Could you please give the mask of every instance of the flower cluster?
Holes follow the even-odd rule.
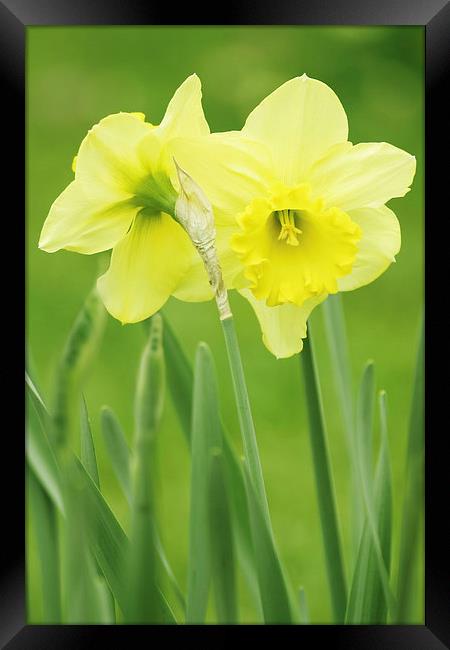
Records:
[[[208,301],[213,295],[202,260],[176,216],[176,202],[181,192],[176,163],[199,185],[214,211],[217,248],[226,288],[238,290],[253,306],[262,329],[264,343],[276,357],[287,357],[301,350],[310,311],[330,294],[355,289],[375,280],[395,259],[401,244],[400,225],[386,201],[407,193],[415,173],[415,157],[388,143],[363,143],[355,145],[348,141],[347,115],[337,96],[326,84],[303,75],[290,80],[271,93],[250,113],[241,131],[211,133],[201,106],[201,83],[193,74],[177,89],[159,126],[146,122],[143,113],[120,113],[104,118],[87,133],[73,162],[75,178],[52,205],[41,234],[39,247],[49,252],[64,249],[86,254],[112,249],[110,268],[98,281],[98,290],[108,311],[123,323],[138,322],[158,311],[171,295],[186,301]]]

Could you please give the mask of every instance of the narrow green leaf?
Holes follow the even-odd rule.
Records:
[[[347,443],[348,454],[351,465],[350,498],[352,505],[352,541],[353,549],[352,558],[357,556],[364,517],[364,508],[356,467],[357,460],[355,454],[354,407],[353,402],[351,369],[342,296],[338,293],[330,296],[322,303],[321,307],[324,318],[326,336],[329,350],[334,383],[342,418],[343,430],[343,436]]]
[[[339,398],[339,405],[341,410],[344,423],[344,435],[346,436],[349,449],[353,446],[353,407],[351,374],[345,321],[342,302],[342,297],[340,294],[331,295],[323,302],[321,307],[324,318],[326,335],[331,358],[334,381]]]
[[[127,443],[126,437],[120,424],[117,418],[111,409],[105,406],[101,411],[101,427],[104,439],[113,470],[123,491],[124,495],[129,503],[131,502],[131,482],[130,473],[131,453]]]
[[[246,494],[242,466],[231,442],[230,437],[222,422],[222,435],[226,477],[233,523],[233,534],[239,562],[259,615],[262,614],[258,583],[254,561]],[[168,386],[182,429],[190,448],[193,381],[193,374],[191,366],[166,317],[164,317],[164,349],[166,362]]]
[[[293,615],[289,593],[282,567],[280,562],[271,531],[268,525],[260,500],[255,493],[252,481],[249,474],[244,460],[244,475],[250,519],[253,545],[264,618],[264,622],[268,624],[285,624],[295,622]]]
[[[355,624],[386,624],[387,608],[372,534],[366,516],[366,520],[361,538],[350,591],[345,622]],[[386,400],[385,393],[381,391],[379,399],[381,436],[380,449],[374,484],[374,509],[377,520],[377,527],[384,564],[389,574],[390,562],[392,527],[392,492],[390,462],[387,428]]]
[[[271,526],[270,517],[256,435],[247,388],[237,335],[234,323],[234,318],[231,316],[221,320],[222,329],[224,336],[232,381],[244,453],[250,477],[253,483],[255,495],[260,500],[263,513],[267,520],[269,528]]]
[[[54,386],[55,390],[53,416],[53,440],[58,456],[70,456],[70,448],[74,449],[78,443],[79,403],[82,389],[82,385],[97,350],[103,332],[106,315],[105,308],[95,288],[88,296],[70,331],[56,371]],[[62,459],[63,465],[66,460]]]
[[[182,590],[179,584],[169,561],[157,529],[155,531],[155,538],[156,552],[170,584],[179,603],[184,613],[186,612],[186,601]]]
[[[87,528],[92,548],[96,559],[108,584],[122,611],[127,611],[127,578],[122,578],[126,559],[129,553],[129,541],[125,533],[102,495],[81,463],[77,460],[77,465],[86,493],[86,497],[89,508],[90,524]],[[172,612],[161,591],[160,597],[164,610],[164,622],[172,623],[176,622]]]
[[[34,473],[49,497],[61,513],[64,513],[61,475],[55,457],[48,438],[46,427],[50,428],[50,418],[40,397],[27,375],[26,378],[27,425],[26,446],[27,459]]]
[[[92,571],[93,575],[92,581],[95,592],[95,596],[97,604],[97,610],[99,618],[97,623],[104,624],[116,624],[115,602],[111,591],[96,561],[96,572]]]
[[[31,514],[32,528],[37,541],[41,574],[43,613],[43,618],[46,624],[61,623],[60,581],[57,516],[56,507],[42,486],[41,482],[35,477],[34,472],[28,461],[27,463],[27,474],[28,502]]]
[[[399,556],[399,566],[397,583],[398,605],[398,617],[395,623],[415,623],[414,617],[415,591],[414,587],[417,576],[417,563],[415,559],[419,549],[419,542],[421,534],[421,524],[423,517],[424,487],[424,359],[425,334],[424,320],[422,318],[410,412],[408,441],[405,471],[405,488],[402,517]]]
[[[163,341],[166,364],[167,380],[173,403],[182,427],[183,432],[190,446],[192,407],[193,373],[191,365],[181,347],[166,317],[164,317],[164,337]]]
[[[359,479],[365,508],[366,525],[370,535],[379,576],[382,585],[383,595],[387,609],[393,614],[396,610],[397,604],[389,583],[389,574],[383,554],[376,514],[372,459],[373,431],[373,410],[375,389],[374,370],[373,362],[368,362],[363,373],[358,394],[356,424],[356,443]],[[368,562],[368,558],[361,558],[360,562]],[[362,552],[368,553],[367,549],[363,547]],[[382,416],[385,416],[382,410]]]
[[[80,425],[81,433],[81,460],[87,471],[96,485],[100,490],[100,485],[97,462],[89,417],[85,399],[82,395],[81,406],[81,421]]]
[[[83,394],[81,402],[81,416],[80,421],[81,445],[81,460],[86,470],[100,491],[100,483],[94,443],[86,401]],[[98,611],[101,617],[99,622],[106,623],[110,623],[115,622],[115,612],[114,599],[110,590],[106,583],[100,568],[96,563],[96,575],[93,580],[97,599]]]
[[[164,403],[165,370],[162,343],[162,318],[157,314],[151,318],[149,338],[142,355],[138,376],[135,399],[135,432],[133,448],[133,493],[131,511],[131,532],[127,566],[129,578],[128,585],[127,608],[124,613],[127,622],[140,623],[156,623],[161,621],[160,601],[157,585],[158,566],[156,548],[154,474],[155,476],[155,445]]]
[[[374,365],[372,361],[368,361],[364,369],[359,388],[356,412],[356,436],[357,460],[360,467],[361,473],[364,478],[369,497],[371,497],[373,492],[373,463],[372,458],[373,436],[373,427],[375,386]]]
[[[328,579],[335,622],[342,623],[345,617],[346,597],[345,571],[343,562],[335,496],[327,444],[326,429],[318,376],[314,356],[311,324],[308,320],[308,338],[304,340],[303,350],[300,355],[300,359],[303,370],[305,394],[309,424],[309,435],[312,452],[319,508]]]
[[[229,508],[225,474],[225,466],[222,449],[217,449],[212,451],[210,462],[209,495],[209,514],[212,582],[213,586],[218,623],[238,623],[238,615],[236,593],[234,555],[231,514]]]
[[[203,623],[207,607],[210,578],[210,554],[208,501],[209,483],[209,466],[211,449],[221,445],[221,433],[215,373],[211,354],[207,344],[199,343],[197,350],[195,364],[191,440],[192,448],[189,547],[187,608],[186,619],[188,623]]]
[[[300,587],[299,592],[299,599],[300,621],[303,624],[309,624],[310,622],[309,608],[308,607],[305,589],[302,587]]]
[[[71,624],[92,624],[100,622],[103,614],[103,608],[99,596],[97,579],[98,575],[89,543],[88,534],[89,521],[88,506],[82,484],[80,480],[74,456],[66,461],[65,470],[66,474],[65,493],[66,517],[61,531],[62,535],[63,599],[63,622]]]
[[[108,407],[103,407],[101,411],[101,425],[104,438],[114,472],[122,488],[125,497],[130,505],[132,501],[130,468],[131,462],[131,452],[128,446],[125,435],[121,426],[112,410]],[[155,540],[157,553],[171,585],[178,600],[184,612],[186,605],[184,596],[168,559],[159,535],[155,530]]]
[[[66,516],[62,533],[63,588],[63,609],[64,621],[71,623],[92,623],[100,619],[102,612],[95,586],[97,574],[87,539],[87,515],[79,484],[73,453],[80,445],[80,403],[83,384],[97,349],[105,325],[106,311],[95,288],[90,292],[69,333],[55,374],[54,385],[54,405],[51,413],[52,417],[51,442],[59,464],[62,476]]]

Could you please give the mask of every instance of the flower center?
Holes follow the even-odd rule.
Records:
[[[175,214],[175,205],[177,194],[171,183],[170,178],[163,172],[157,171],[143,178],[136,188],[135,193],[134,202],[142,207],[154,212],[164,212],[172,216]]]
[[[281,226],[280,232],[277,240],[283,241],[292,246],[298,246],[299,244],[298,235],[302,235],[302,230],[295,225],[295,211],[288,209],[275,212],[276,217],[279,219]]]
[[[240,230],[233,235],[230,245],[244,265],[244,274],[255,297],[272,306],[288,303],[301,305],[309,298],[337,292],[339,278],[351,272],[357,252],[357,243],[361,236],[361,229],[345,212],[336,207],[325,207],[323,199],[311,199],[310,186],[305,183],[292,188],[277,184],[268,198],[255,198],[237,218]]]

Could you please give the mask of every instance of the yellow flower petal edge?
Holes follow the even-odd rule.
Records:
[[[175,221],[175,205],[177,190],[172,183],[174,166],[170,145],[174,138],[208,136],[209,128],[202,111],[200,79],[192,74],[177,89],[159,126],[146,122],[144,113],[119,113],[105,117],[89,131],[72,163],[75,179],[60,195],[51,207],[41,233],[39,247],[49,252],[65,249],[87,254],[113,249],[110,268],[97,285],[109,312],[122,322],[134,322],[146,318],[159,309],[181,283],[187,299],[209,299],[204,290],[204,277],[192,273],[188,286],[184,279],[190,268],[195,266],[198,255],[181,226]]]
[[[52,205],[40,235],[39,248],[47,252],[55,252],[63,248],[70,251],[86,254],[92,254],[109,249],[125,236],[138,211],[137,207],[128,199],[107,203],[87,194],[83,186],[77,181],[72,181]]]
[[[307,320],[315,307],[326,299],[327,295],[318,296],[307,300],[300,306],[287,303],[274,307],[267,306],[263,300],[257,300],[249,289],[242,289],[238,292],[250,302],[259,322],[262,332],[263,343],[270,352],[279,359],[289,357],[302,351],[303,345],[303,340],[307,335]]]
[[[402,197],[408,192],[416,171],[416,160],[414,156],[390,144],[383,142],[379,143],[361,143],[354,146],[350,143],[332,149],[309,170],[306,178],[313,189],[314,196],[320,196],[327,205],[339,207],[346,211],[364,207],[379,207],[393,198]]]
[[[334,91],[321,81],[310,78],[305,74],[286,82],[265,98],[249,115],[243,128],[244,134],[267,145],[272,154],[274,172],[280,180],[287,185],[294,185],[305,180],[305,171],[334,144],[347,141],[348,131],[347,116],[341,103]]]
[[[358,243],[358,250],[353,264],[351,273],[338,279],[338,285],[339,291],[346,291],[353,290],[368,284],[378,278],[395,260],[395,256],[399,253],[401,245],[401,233],[399,221],[393,211],[386,206],[375,208],[365,208],[349,211],[349,216],[360,227],[362,234],[361,239]]]
[[[166,214],[148,214],[140,212],[128,234],[113,249],[110,266],[107,272],[98,279],[97,286],[101,297],[108,311],[124,324],[137,322],[145,319],[160,309],[167,299],[174,291],[189,268],[192,255],[192,244],[182,227]]]

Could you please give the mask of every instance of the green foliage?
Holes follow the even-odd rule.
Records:
[[[346,600],[345,570],[342,556],[340,534],[336,506],[336,500],[329,456],[326,429],[318,376],[313,351],[311,324],[308,325],[308,337],[304,342],[301,360],[304,378],[305,393],[309,422],[309,431],[316,482],[317,495],[330,592],[335,622],[339,623],[344,620]]]
[[[162,318],[157,314],[152,318],[148,340],[143,352],[138,375],[135,398],[135,430],[132,461],[133,467],[133,490],[131,504],[131,533],[126,565],[127,573],[127,606],[124,612],[127,622],[138,623],[157,623],[163,620],[157,583],[158,577],[158,568],[156,546],[155,518],[156,514],[155,502],[157,497],[155,493],[155,464],[154,460],[156,440],[160,423],[164,401],[165,369],[162,345]]]
[[[131,454],[126,439],[125,435],[117,418],[109,407],[103,407],[101,411],[101,428],[111,464],[113,470],[124,494],[128,502],[131,502],[131,485],[130,468]]]
[[[244,464],[244,473],[251,527],[253,544],[263,612],[265,624],[287,624],[295,621],[295,616],[290,598],[289,591],[272,534],[268,524],[267,518],[260,500],[257,496],[246,464]]]
[[[422,319],[410,411],[409,429],[405,470],[406,477],[402,516],[397,593],[399,605],[397,617],[400,622],[409,622],[413,617],[417,608],[417,598],[413,595],[417,593],[418,563],[417,558],[420,546],[420,540],[423,536],[424,471],[424,349],[425,339],[424,322]]]
[[[28,280],[27,305],[29,342],[39,374],[27,388],[27,463],[41,492],[29,494],[28,523],[33,542],[28,551],[29,622],[47,622],[55,610],[43,580],[56,584],[56,570],[42,573],[53,554],[41,551],[58,545],[47,515],[33,515],[53,507],[57,530],[64,526],[65,470],[60,467],[61,453],[54,445],[53,423],[35,393],[52,395],[49,406],[71,414],[69,427],[62,424],[70,449],[78,454],[80,393],[85,393],[89,405],[92,435],[102,492],[86,471],[79,471],[89,508],[88,543],[93,559],[92,586],[97,582],[99,568],[114,596],[120,623],[127,599],[121,591],[121,566],[127,553],[132,485],[126,437],[101,415],[103,438],[99,434],[98,414],[102,403],[111,404],[126,433],[133,431],[133,389],[141,344],[141,328],[108,321],[103,346],[94,343],[98,361],[69,380],[64,362],[55,380],[56,352],[64,347],[65,332],[97,273],[98,258],[63,252],[49,256],[36,248],[39,232],[52,201],[72,179],[70,164],[86,131],[103,116],[121,110],[143,110],[151,122],[157,124],[174,89],[192,70],[200,74],[204,89],[204,105],[213,131],[240,128],[248,112],[274,87],[303,72],[329,83],[338,93],[349,115],[350,141],[389,141],[417,155],[418,171],[413,188],[404,199],[391,204],[402,226],[402,249],[395,264],[376,283],[344,297],[347,333],[334,329],[334,361],[329,358],[320,327],[316,327],[316,361],[322,392],[344,557],[350,582],[349,597],[356,598],[355,573],[373,576],[371,591],[381,608],[368,614],[374,621],[387,606],[375,554],[373,528],[369,528],[358,466],[345,444],[355,425],[355,396],[351,380],[370,354],[377,362],[378,382],[389,394],[389,458],[392,469],[393,514],[403,512],[391,525],[391,548],[400,552],[387,561],[377,495],[377,469],[371,473],[373,518],[391,590],[394,583],[399,604],[397,620],[403,623],[423,623],[423,413],[421,363],[414,396],[411,400],[416,324],[422,302],[423,240],[423,28],[310,27],[160,27],[62,28],[31,27],[28,31],[27,90],[28,211],[27,228]],[[176,345],[169,348],[167,326],[164,337],[168,387],[172,397],[158,431],[158,453],[162,462],[162,507],[158,522],[164,544],[158,552],[164,601],[181,600],[164,567],[162,551],[174,575],[185,581],[188,529],[188,478],[192,460],[179,435],[190,436],[193,378],[190,363],[200,337],[212,348],[218,371],[223,432],[223,465],[236,561],[237,593],[240,622],[260,620],[259,590],[244,480],[239,455],[238,422],[232,388],[226,369],[226,354],[213,303],[193,305],[172,299],[164,309],[188,355],[180,355]],[[262,347],[255,318],[242,298],[232,296],[272,517],[279,550],[293,585],[305,585],[311,622],[331,622],[314,481],[308,452],[306,404],[298,399],[296,362],[274,360]],[[369,562],[359,559],[364,535]],[[337,297],[331,297],[323,307],[336,311]],[[97,598],[99,617],[105,621],[105,610]],[[213,608],[208,609],[206,621],[216,621]],[[409,432],[405,414],[412,402]],[[381,459],[375,425],[374,448]],[[339,322],[339,314],[333,313],[331,329]],[[405,459],[403,453],[408,435],[411,439]],[[386,620],[396,622],[390,610]],[[331,384],[332,372],[340,379]],[[314,313],[312,325],[320,326]]]
[[[383,590],[383,584],[380,574],[376,548],[367,517],[366,517],[358,551],[356,563],[347,606],[346,619],[347,623],[382,624],[386,623],[388,607]],[[382,391],[379,396],[381,439],[379,455],[374,481],[374,490],[373,499],[376,522],[377,537],[380,541],[383,561],[387,574],[390,570],[391,543],[392,537],[392,492],[390,462],[387,427],[386,396]]]

